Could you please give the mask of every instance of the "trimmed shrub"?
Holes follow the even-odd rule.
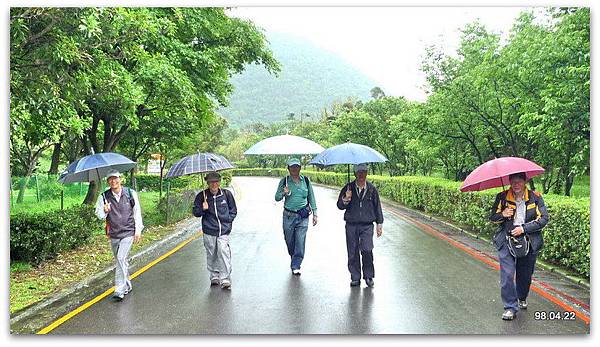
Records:
[[[187,190],[202,189],[206,188],[206,184],[204,180],[204,174],[196,174],[194,175],[182,176],[170,179],[170,189],[175,190]],[[136,180],[137,186],[139,191],[160,191],[160,176],[147,174],[136,174]],[[221,185],[224,187],[228,186],[231,182],[232,174],[230,170],[220,172],[223,178]],[[167,187],[167,180],[163,178],[163,191],[166,191]]]
[[[417,176],[389,177],[385,176],[369,175],[369,179],[378,189],[381,196],[388,198],[410,208],[443,218],[479,234],[489,237],[495,232],[496,226],[488,221],[495,195],[502,189],[463,193],[459,191],[461,183],[440,178]],[[548,194],[543,196],[549,215],[549,223],[544,229],[544,247],[540,255],[541,259],[566,267],[589,279],[590,273],[590,198],[573,198],[557,195]],[[306,175],[316,183],[341,187],[347,183],[347,174],[304,170],[302,174]],[[286,169],[233,169],[233,176],[267,176],[282,177],[288,173]]]
[[[87,242],[91,236],[103,231],[103,223],[95,216],[93,208],[86,206],[78,206],[63,210],[55,210],[43,213],[17,213],[10,216],[10,259],[37,264],[44,260],[52,258],[62,251],[72,249]]]

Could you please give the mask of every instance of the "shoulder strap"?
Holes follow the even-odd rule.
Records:
[[[124,187],[124,192],[128,199],[132,208],[135,206],[135,201],[131,193],[131,189],[128,187]]]
[[[305,182],[307,186],[308,195],[307,199],[308,204],[310,204],[311,195],[310,182],[308,176],[305,175],[304,178]]]

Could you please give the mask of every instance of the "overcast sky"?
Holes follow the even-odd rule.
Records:
[[[507,34],[519,12],[532,9],[523,7],[275,7],[238,7],[229,13],[234,16],[249,19],[266,30],[294,35],[305,39],[340,56],[378,84],[389,95],[405,96],[410,99],[423,101],[426,97],[423,89],[424,77],[419,68],[426,46],[433,44],[442,45],[447,52],[455,52],[460,38],[459,28],[477,19],[491,31]]]

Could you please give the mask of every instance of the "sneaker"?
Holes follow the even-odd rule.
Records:
[[[513,320],[515,317],[515,312],[513,310],[507,309],[502,315],[502,319],[505,320]]]
[[[225,280],[221,282],[221,288],[224,289],[231,289],[231,282],[226,280]]]
[[[126,294],[120,293],[116,293],[111,297],[116,301],[122,301],[125,295]]]
[[[220,283],[219,279],[215,278],[210,280],[210,285],[212,286],[219,285]]]
[[[371,278],[367,278],[369,279],[365,279],[365,281],[368,287],[374,287],[374,280]]]
[[[300,270],[298,269],[293,269],[292,272],[292,274],[296,276],[300,276],[301,274]]]
[[[520,309],[527,309],[528,305],[527,300],[525,299],[523,300],[518,300],[518,305]]]
[[[124,294],[125,295],[127,295],[132,292],[132,287],[131,287],[125,291]]]
[[[360,285],[360,281],[358,280],[354,281],[354,280],[350,282],[350,286],[353,287],[359,286]]]

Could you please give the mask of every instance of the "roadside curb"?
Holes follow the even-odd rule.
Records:
[[[10,328],[11,334],[29,334],[37,332],[51,322],[76,308],[109,287],[113,287],[113,272],[116,265],[112,265],[72,286],[41,301],[12,314],[10,320]],[[163,239],[151,244],[146,248],[130,257],[130,272],[133,274],[147,262],[166,250],[197,233],[200,229],[199,221],[192,217],[183,220],[175,224],[176,232]]]

